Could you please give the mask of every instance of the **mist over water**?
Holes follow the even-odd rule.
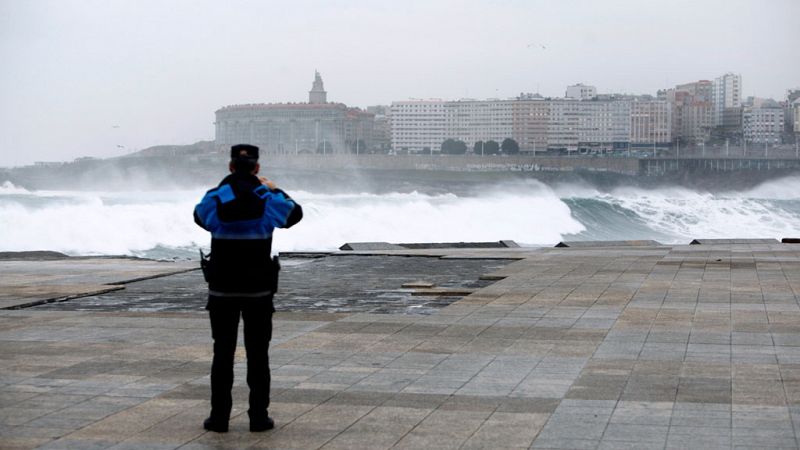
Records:
[[[333,250],[346,242],[371,241],[402,242],[454,242],[514,240],[523,245],[552,245],[561,240],[604,240],[653,239],[665,243],[688,243],[692,238],[773,237],[800,236],[800,178],[786,178],[765,183],[748,191],[711,194],[678,187],[655,189],[628,187],[603,192],[588,186],[572,184],[550,187],[535,181],[510,185],[496,185],[473,194],[430,194],[417,192],[380,194],[364,193],[328,193],[297,191],[289,193],[304,207],[305,219],[291,230],[276,230],[275,251]],[[130,255],[160,258],[196,257],[198,248],[208,248],[209,235],[193,223],[191,210],[204,193],[203,189],[122,191],[30,191],[6,182],[0,185],[0,251],[52,250],[74,255]]]

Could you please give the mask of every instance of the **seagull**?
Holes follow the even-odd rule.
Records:
[[[548,49],[547,48],[545,45],[541,44],[540,44],[531,43],[527,45],[527,48],[531,48],[532,47],[537,46],[544,50]]]

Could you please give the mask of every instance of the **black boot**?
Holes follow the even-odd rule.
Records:
[[[229,426],[228,421],[219,420],[212,417],[208,417],[208,418],[204,420],[203,425],[204,429],[210,431],[218,432],[219,433],[223,433],[228,432]]]
[[[274,420],[268,416],[264,415],[266,416],[256,417],[257,418],[251,417],[250,420],[250,432],[261,432],[273,429],[274,427]]]

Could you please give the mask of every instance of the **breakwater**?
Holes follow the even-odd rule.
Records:
[[[644,177],[659,177],[687,173],[753,172],[777,172],[800,171],[800,158],[739,157],[691,157],[687,158],[665,157],[645,158],[621,156],[568,156],[498,155],[488,156],[466,155],[357,155],[338,154],[334,155],[269,155],[269,166],[283,169],[328,170],[344,169],[357,170],[443,171],[450,172],[594,172]]]
[[[721,156],[677,158],[673,157],[601,156],[581,155],[569,156],[547,155],[388,155],[318,154],[282,155],[266,154],[262,159],[262,172],[281,180],[284,186],[300,189],[318,185],[327,189],[376,191],[415,190],[439,192],[438,186],[451,193],[461,190],[460,185],[488,184],[534,178],[546,183],[583,182],[602,188],[623,185],[642,185],[675,184],[712,190],[749,188],[764,181],[796,174],[800,169],[800,159],[783,155],[764,157]],[[29,189],[128,189],[132,184],[145,187],[204,186],[217,181],[227,164],[227,155],[220,153],[182,154],[174,153],[106,159],[79,160],[68,163],[30,166],[0,170],[0,183],[7,181]]]
[[[597,172],[609,172],[628,175],[637,175],[640,171],[638,158],[618,157],[565,156],[499,155],[485,156],[469,155],[362,155],[336,154],[334,155],[272,155],[268,157],[270,166],[279,168],[320,170],[329,169],[382,170],[454,171],[459,172],[570,172],[578,170]]]

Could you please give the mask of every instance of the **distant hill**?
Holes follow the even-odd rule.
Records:
[[[187,145],[160,145],[146,148],[136,152],[120,157],[121,158],[152,157],[165,156],[173,156],[196,155],[212,153],[216,152],[214,141],[201,141]]]

